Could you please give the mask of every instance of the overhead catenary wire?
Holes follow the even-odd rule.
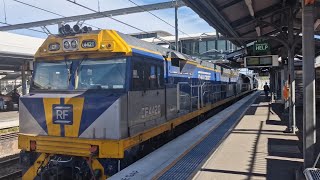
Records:
[[[175,28],[175,26],[171,24],[155,14],[149,11],[142,7],[138,4],[131,0],[127,0],[130,2],[140,8],[144,11],[147,12],[161,21],[170,26],[174,28]],[[187,36],[192,38],[190,35],[179,29],[178,30],[178,31],[186,35],[187,35]]]
[[[28,3],[23,2],[19,0],[11,0],[21,4],[31,7],[36,9],[41,10],[45,12],[46,12],[62,17],[67,17],[61,14],[59,14],[55,12],[39,7]],[[87,23],[83,23],[85,24],[92,27],[99,29],[102,29],[98,27]]]
[[[81,4],[76,2],[76,1],[69,0],[65,0],[67,1],[81,7],[96,13],[99,13],[105,17],[109,18],[120,23],[130,27],[144,33],[148,34],[148,32],[143,30],[140,28],[136,27],[132,25],[122,21],[110,16],[105,15],[103,12],[99,12],[99,11],[93,9]],[[154,37],[160,40],[161,41],[168,43],[169,45],[173,44],[173,43],[157,37]],[[189,52],[189,50],[183,47],[181,48],[188,50]]]
[[[100,12],[86,6],[78,3],[75,1],[69,0],[65,0],[67,1],[74,4],[86,9],[91,11],[94,12],[99,13],[105,17],[109,18],[120,23],[135,29],[145,33],[149,33],[141,29],[129,24],[119,20],[113,17],[105,15],[103,12]]]

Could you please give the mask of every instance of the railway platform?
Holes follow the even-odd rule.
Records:
[[[260,95],[247,111],[237,126],[232,131],[230,134],[216,150],[197,171],[193,179],[197,180],[202,179],[217,179],[221,180],[228,179],[275,179],[288,180],[295,179],[295,173],[303,164],[302,154],[300,148],[298,137],[295,135],[283,133],[286,127],[286,123],[281,120],[281,108],[276,104],[272,104]]]
[[[19,126],[19,115],[18,111],[10,111],[6,112],[0,112],[0,130],[3,129],[15,127]]]
[[[217,114],[198,126],[194,128],[150,154],[116,174],[110,179],[124,179],[128,180],[143,179],[215,179],[223,180],[254,179],[275,179],[290,180],[295,178],[295,173],[303,164],[301,149],[297,135],[287,134],[283,132],[286,128],[286,122],[281,121],[282,111],[280,105],[271,103],[258,91],[245,97]]]

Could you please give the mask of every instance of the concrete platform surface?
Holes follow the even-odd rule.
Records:
[[[7,112],[0,112],[0,129],[3,129],[12,127],[19,126],[19,115],[18,111],[11,111]]]
[[[251,106],[239,123],[231,133],[199,170],[196,174],[193,179],[198,180],[252,180],[268,179],[273,180],[290,180],[295,179],[295,170],[302,166],[303,161],[301,153],[298,146],[298,137],[295,135],[283,133],[287,125],[281,121],[279,115],[279,109],[275,107],[265,100],[264,96],[260,96]]]

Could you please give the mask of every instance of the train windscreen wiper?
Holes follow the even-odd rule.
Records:
[[[66,59],[65,57],[64,60],[66,67],[68,75],[68,79],[67,83],[68,87],[70,82],[71,76],[71,70],[72,64],[71,62],[69,67],[67,60]]]
[[[81,71],[82,66],[80,65],[84,62],[82,61],[86,61],[88,58],[88,56],[86,55],[84,55],[83,59],[82,59],[77,67],[76,71],[75,71],[76,73],[79,69],[79,67]]]

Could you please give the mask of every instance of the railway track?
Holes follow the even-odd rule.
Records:
[[[0,159],[0,180],[4,179],[9,180],[13,180],[18,178],[22,176],[22,172],[19,166],[19,154],[17,154],[10,156],[2,159],[1,161]]]
[[[0,180],[14,180],[19,178],[22,177],[22,171],[20,170],[16,170],[14,171],[2,176],[1,174],[0,176]]]
[[[7,167],[14,164],[18,164],[19,162],[19,154],[17,154],[10,156],[2,159],[1,161],[0,159],[0,169],[1,169],[5,167]]]
[[[9,140],[14,139],[18,137],[18,132],[13,132],[11,133],[1,134],[0,137],[0,142],[5,140]]]

